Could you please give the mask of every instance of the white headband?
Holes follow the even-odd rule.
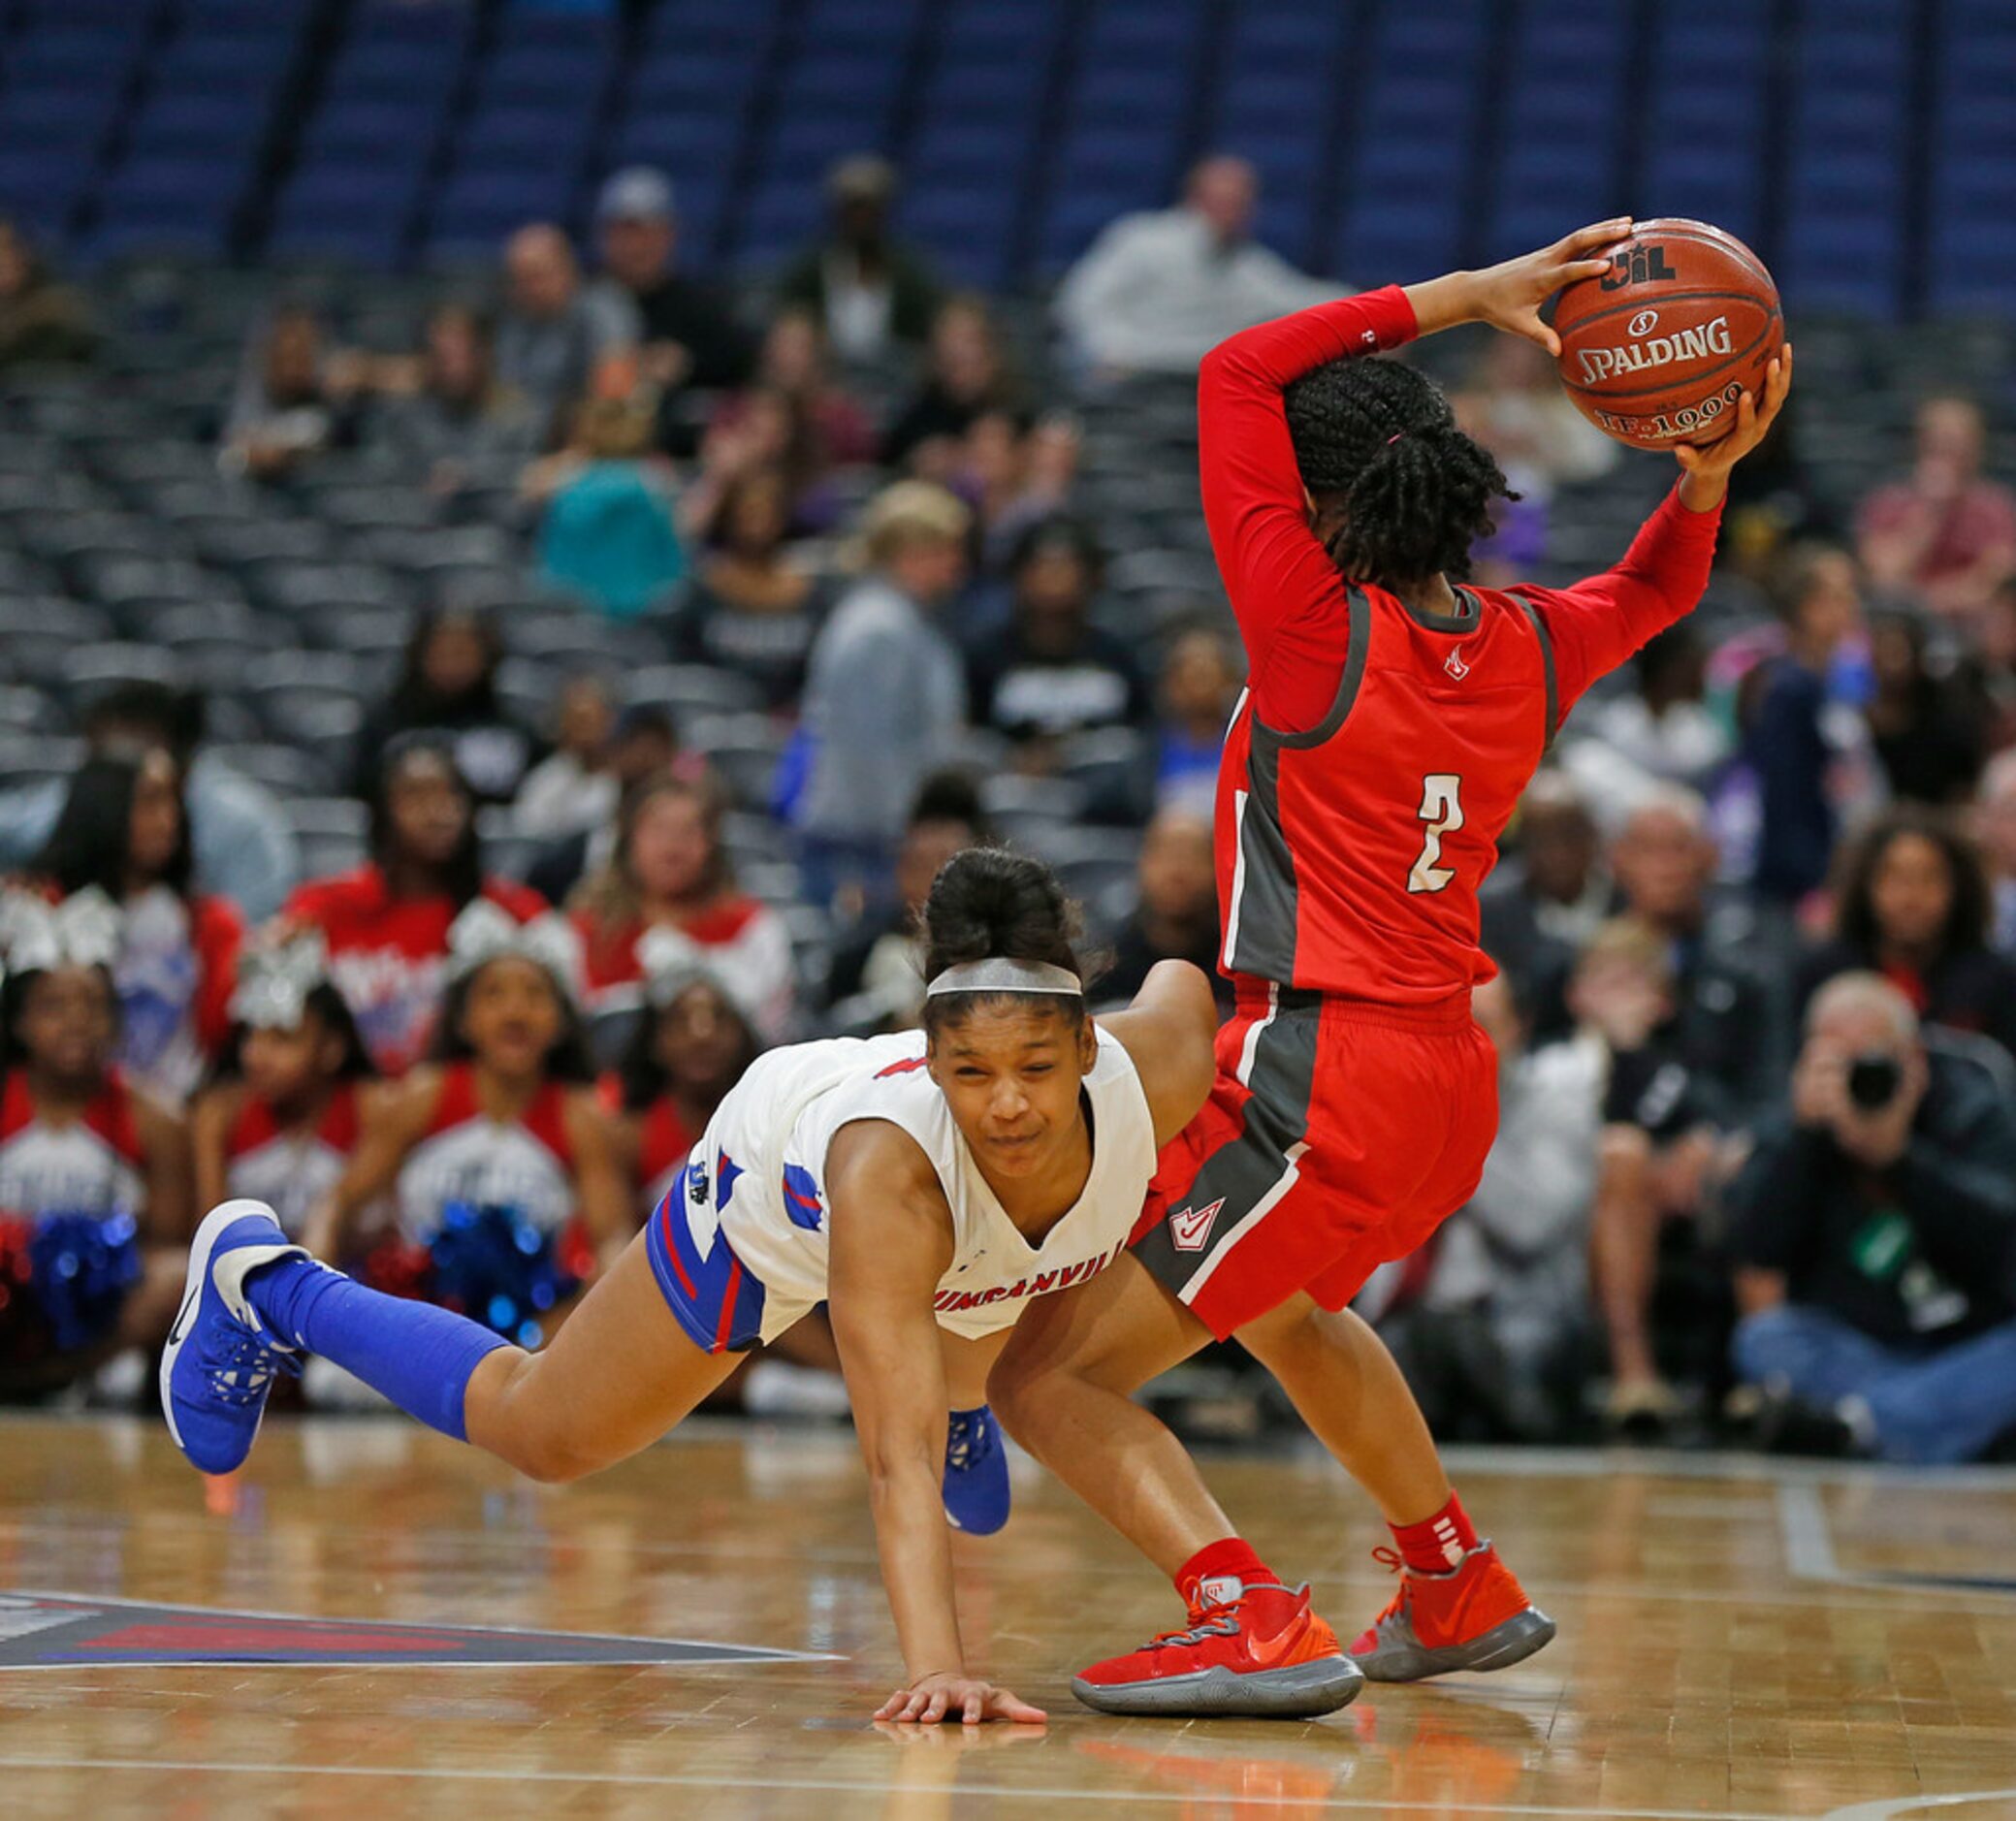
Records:
[[[1003,957],[991,957],[949,967],[930,981],[926,989],[926,998],[955,993],[1044,994],[1082,997],[1085,988],[1079,976],[1058,966]]]

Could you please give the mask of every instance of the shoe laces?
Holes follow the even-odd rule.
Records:
[[[265,1398],[276,1371],[299,1377],[302,1363],[289,1352],[278,1349],[252,1330],[240,1327],[220,1346],[206,1353],[205,1367],[208,1391],[213,1400],[234,1407],[247,1407]]]
[[[951,1413],[948,1420],[946,1465],[954,1472],[964,1472],[984,1462],[994,1452],[995,1442],[994,1427],[982,1411],[968,1413]]]
[[[1154,1649],[1193,1645],[1211,1636],[1233,1637],[1239,1633],[1238,1600],[1191,1609],[1189,1626],[1184,1629],[1156,1635],[1145,1648]]]
[[[1400,1578],[1399,1584],[1392,1598],[1374,1622],[1374,1629],[1388,1619],[1405,1611],[1411,1600],[1412,1583],[1404,1558],[1400,1552],[1390,1548],[1378,1547],[1372,1550],[1372,1557]]]

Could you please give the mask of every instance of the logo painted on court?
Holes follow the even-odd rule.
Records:
[[[592,1664],[655,1665],[825,1661],[819,1654],[689,1641],[322,1618],[16,1591],[0,1593],[0,1670],[89,1666],[184,1666],[209,1664],[463,1664],[480,1666]]]

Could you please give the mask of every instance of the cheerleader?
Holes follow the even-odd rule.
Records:
[[[179,1115],[223,1045],[242,923],[230,901],[198,893],[192,887],[193,857],[179,774],[166,749],[154,748],[138,756],[102,755],[89,758],[77,771],[55,826],[29,872],[53,900],[95,888],[119,909],[120,946],[112,968],[120,1007],[118,1061],[127,1081]]]
[[[576,1287],[620,1254],[638,1225],[610,1124],[597,1101],[576,1007],[578,957],[571,929],[555,914],[521,924],[494,903],[480,899],[464,910],[447,935],[447,980],[432,1060],[382,1091],[368,1115],[353,1162],[307,1224],[305,1244],[320,1259],[344,1257],[361,1211],[389,1191],[395,1200],[400,1245],[375,1255],[370,1273],[408,1293],[465,1305],[514,1334],[545,1331]]]
[[[475,799],[445,740],[411,733],[395,738],[385,751],[371,807],[370,859],[357,870],[303,884],[281,913],[290,927],[320,929],[328,942],[332,978],[350,1007],[375,1068],[387,1076],[400,1074],[429,1052],[439,1008],[450,927],[467,905],[487,899],[522,922],[546,908],[537,894],[517,883],[484,875],[475,826]]]
[[[717,1108],[763,1048],[750,1015],[710,963],[707,951],[673,930],[653,930],[636,944],[649,1006],[622,1060],[616,1082],[620,1095],[620,1136],[632,1181],[642,1186],[642,1205],[649,1211],[662,1199]]]
[[[0,904],[0,942],[7,971],[0,991],[0,1376],[15,1389],[47,1389],[76,1380],[122,1349],[155,1346],[167,1332],[180,1293],[190,1217],[187,1141],[179,1122],[125,1083],[114,1062],[120,1022],[112,973],[122,942],[118,911],[104,893],[87,889],[53,907],[32,894],[11,893]]]
[[[192,1121],[197,1191],[203,1206],[230,1197],[253,1197],[272,1206],[290,1237],[300,1238],[311,1209],[333,1192],[358,1145],[367,1084],[375,1074],[345,1002],[330,980],[327,945],[317,931],[241,956],[238,985],[229,1009],[236,1023],[215,1083],[199,1100]]]
[[[213,1473],[235,1467],[251,1448],[272,1376],[304,1353],[331,1358],[414,1416],[545,1481],[574,1480],[655,1442],[731,1374],[740,1353],[828,1302],[867,1467],[882,1569],[908,1674],[881,1710],[885,1718],[1040,1720],[1042,1713],[970,1671],[960,1640],[945,1501],[976,1490],[1006,1508],[1007,1471],[981,1401],[986,1372],[1023,1312],[1048,1294],[1089,1281],[1124,1252],[1155,1168],[1157,1152],[1201,1105],[1212,1078],[1216,1013],[1207,980],[1187,963],[1159,968],[1131,1007],[1094,1025],[1071,937],[1071,910],[1053,875],[1024,856],[972,849],[948,863],[932,891],[925,1030],[885,1037],[801,1043],[762,1056],[720,1104],[670,1195],[545,1351],[526,1353],[449,1312],[380,1294],[306,1258],[258,1201],[228,1201],[206,1218],[191,1255],[190,1316],[163,1355],[164,1406],[173,1434],[192,1462]],[[950,1411],[970,1419],[965,1458],[955,1458]],[[983,1451],[995,1472],[970,1472]]]

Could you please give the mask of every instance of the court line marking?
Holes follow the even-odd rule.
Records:
[[[1997,1801],[2016,1802],[2016,1788],[1885,1799],[1856,1804],[1830,1811],[1819,1821],[1893,1821],[1893,1817],[1905,1817],[1929,1808],[1956,1806],[1971,1803]]]
[[[1958,1576],[1934,1578],[1897,1572],[1842,1568],[1836,1553],[1820,1487],[1809,1484],[1779,1486],[1776,1503],[1786,1568],[1796,1578],[1842,1588],[1913,1594],[1940,1594],[1976,1601],[1984,1594],[2000,1597],[2013,1590],[2008,1584],[1985,1584],[1982,1580]],[[1990,1608],[1988,1615],[1999,1615],[2001,1609]]]
[[[286,1613],[255,1608],[223,1608],[54,1589],[0,1587],[0,1597],[50,1600],[68,1606],[92,1606],[191,1613],[208,1617],[244,1618],[336,1626],[346,1624],[395,1629],[476,1632],[528,1639],[581,1637],[599,1642],[742,1651],[741,1657],[687,1662],[655,1658],[631,1662],[608,1659],[574,1662],[545,1658],[478,1661],[355,1658],[345,1660],[229,1658],[182,1660],[154,1658],[0,1665],[0,1675],[27,1669],[71,1671],[120,1668],[178,1668],[371,1669],[399,1667],[432,1669],[630,1667],[651,1668],[759,1667],[769,1663],[848,1662],[843,1655],[684,1638],[651,1638],[620,1633],[558,1632],[524,1626],[475,1625],[457,1619],[391,1619],[343,1614]]]
[[[373,1778],[625,1786],[723,1788],[873,1795],[904,1794],[913,1787],[898,1781],[734,1776],[730,1784],[721,1773],[662,1773],[421,1766],[286,1764],[263,1765],[219,1761],[0,1756],[0,1770],[128,1771],[191,1774],[234,1774],[281,1778],[321,1775]],[[1544,1817],[1597,1818],[1601,1821],[1803,1821],[1788,1811],[1576,1806],[1556,1805],[1495,1804],[1494,1814]],[[969,1783],[962,1779],[950,1793],[962,1799],[974,1797],[1079,1802],[1193,1805],[1209,1798],[1197,1791],[1100,1791],[1067,1787]],[[1328,1808],[1448,1814],[1448,1801],[1412,1801],[1329,1794],[1320,1800]],[[1237,1805],[1308,1810],[1309,1796],[1239,1794]]]
[[[1819,1489],[1812,1485],[1780,1485],[1776,1501],[1787,1568],[1795,1577],[1840,1584],[1846,1579],[1840,1568]]]

